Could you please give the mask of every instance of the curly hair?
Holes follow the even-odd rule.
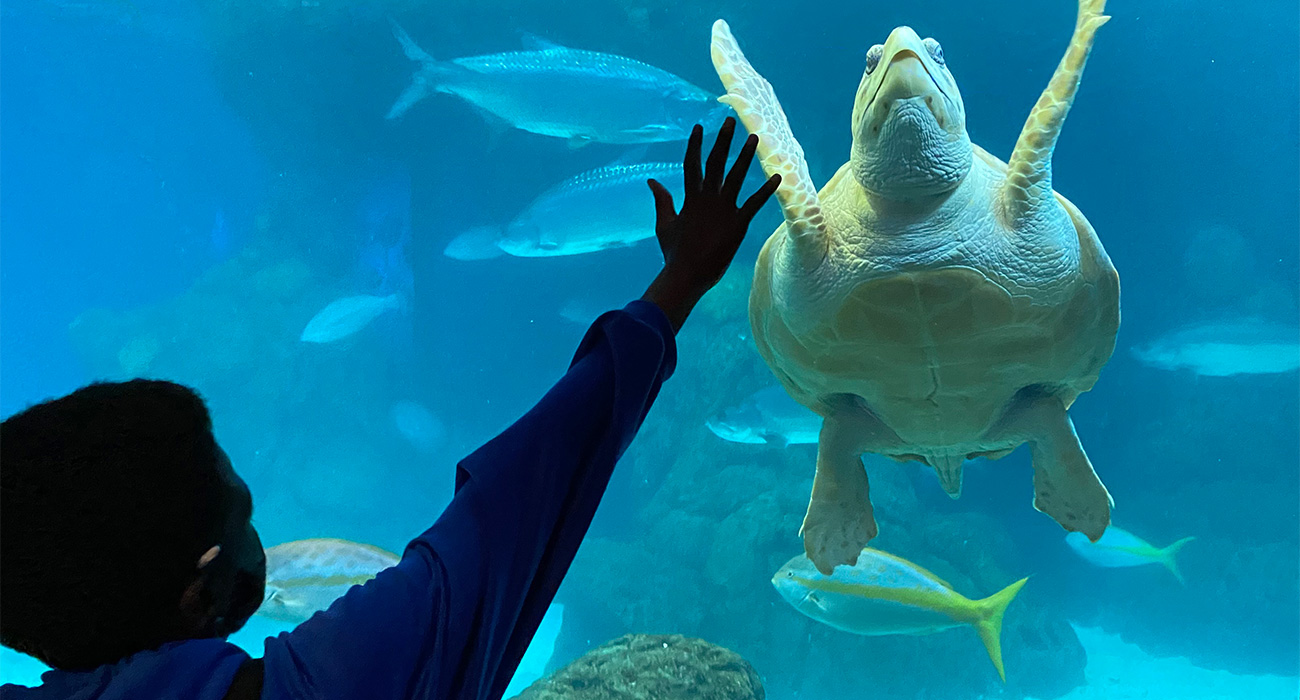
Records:
[[[182,637],[179,602],[203,551],[219,536],[224,505],[218,470],[218,452],[207,407],[195,391],[168,381],[135,380],[126,382],[92,384],[69,395],[35,405],[3,421],[0,434],[0,644],[31,655],[57,669],[79,670],[110,663]]]

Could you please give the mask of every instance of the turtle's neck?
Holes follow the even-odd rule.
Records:
[[[973,156],[973,147],[965,131],[953,135],[941,129],[920,103],[904,102],[897,105],[870,146],[862,135],[855,137],[850,159],[854,178],[864,189],[875,197],[901,203],[930,201],[937,196],[944,196],[957,188],[970,170]]]

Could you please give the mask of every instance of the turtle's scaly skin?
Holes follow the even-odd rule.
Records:
[[[792,397],[824,416],[813,491],[803,529],[806,552],[822,571],[850,562],[877,532],[859,455],[870,451],[931,465],[950,496],[960,495],[962,460],[979,456],[999,458],[1027,441],[1032,449],[1036,507],[1066,527],[1098,539],[1109,522],[1110,498],[1080,446],[1066,411],[1080,393],[1090,390],[1113,350],[1119,322],[1119,278],[1089,222],[1075,206],[1051,189],[1051,155],[1103,15],[1104,0],[1082,0],[1071,45],[1025,125],[1008,165],[968,141],[963,103],[936,43],[900,26],[869,60],[853,111],[854,145],[851,158],[818,193],[814,190],[803,155],[770,86],[747,62],[723,21],[715,24],[712,54],[731,103],[749,130],[760,135],[758,154],[766,173],[782,172],[783,183],[777,194],[787,221],[765,243],[755,269],[749,316],[759,352]]]

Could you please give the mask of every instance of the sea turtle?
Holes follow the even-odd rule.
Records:
[[[803,155],[770,84],[749,65],[724,20],[713,25],[711,58],[729,94],[719,98],[734,108],[749,131],[760,136],[758,151],[765,172],[783,176],[777,196],[786,220],[764,244],[756,265],[748,312],[759,353],[790,395],[823,416],[812,495],[801,531],[806,552],[822,572],[853,562],[877,532],[860,454],[871,452],[932,466],[949,495],[960,496],[962,461],[976,457],[998,458],[1029,442],[1034,474],[1034,508],[1096,541],[1109,523],[1112,501],[1084,452],[1066,412],[1078,395],[1090,389],[1113,351],[1119,323],[1118,275],[1089,222],[1077,207],[1052,189],[1051,156],[1098,29],[1106,20],[1103,0],[1080,0],[1073,38],[1051,81],[1032,110],[1007,164],[972,143],[967,133],[964,104],[938,42],[901,25],[870,50],[853,108],[851,157],[819,192],[813,187]]]

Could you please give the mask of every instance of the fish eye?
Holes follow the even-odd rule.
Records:
[[[787,578],[793,578],[794,574],[792,571],[787,571],[787,575],[786,573]]]
[[[946,65],[942,48],[938,41],[932,38],[927,37],[922,41],[934,60],[941,66]]]
[[[878,44],[871,46],[866,55],[866,72],[869,74],[875,70],[883,56],[883,45]]]

